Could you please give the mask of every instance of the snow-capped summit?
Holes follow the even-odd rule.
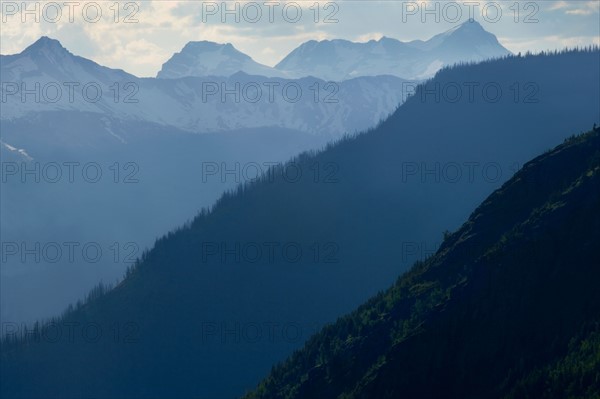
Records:
[[[252,75],[258,75],[270,77],[284,77],[283,73],[270,67],[261,64],[255,61],[249,56],[236,49],[231,43],[223,44],[207,41],[197,41],[187,43],[181,51],[173,55],[162,67],[157,76],[159,78],[171,79],[189,76],[203,77],[208,76],[217,76],[228,77],[240,71]]]
[[[404,42],[388,37],[363,43],[357,43],[345,40],[326,40],[318,42],[313,40],[302,44],[274,67],[293,76],[315,76],[329,80],[343,80],[359,76],[371,76],[387,74],[410,79],[423,79],[431,76],[443,66],[459,62],[478,61],[508,55],[509,51],[501,45],[493,34],[486,31],[477,21],[469,20],[443,33],[437,35],[426,41],[419,40]]]

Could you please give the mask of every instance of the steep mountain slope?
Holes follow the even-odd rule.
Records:
[[[431,77],[443,66],[463,62],[479,61],[510,55],[509,51],[500,44],[495,36],[487,31],[476,21],[468,21],[448,31],[437,35],[426,41],[401,42],[395,39],[384,37],[378,41],[372,40],[366,43],[356,43],[345,40],[326,40],[318,42],[313,40],[303,44],[289,54],[275,67],[291,76],[314,76],[328,80],[342,80],[360,76],[392,75],[408,79],[422,79]]]
[[[403,100],[402,92],[404,80],[393,76],[363,77],[340,83],[327,82],[317,78],[289,79],[254,76],[239,72],[227,77],[211,76],[170,79],[139,78],[121,71],[103,67],[89,60],[75,56],[66,50],[58,41],[43,37],[19,54],[1,57],[0,64],[3,82],[2,119],[9,120],[22,118],[29,119],[32,114],[51,112],[91,112],[119,120],[154,123],[196,133],[219,132],[246,128],[277,127],[296,130],[329,138],[369,129],[391,114]]]
[[[3,242],[32,246],[76,241],[100,243],[106,256],[114,242],[135,244],[140,252],[164,232],[182,224],[204,207],[210,206],[226,189],[267,168],[266,164],[282,162],[303,151],[321,148],[327,141],[343,134],[368,129],[393,112],[402,100],[402,80],[395,77],[366,77],[334,85],[315,79],[273,79],[239,73],[227,78],[140,79],[123,71],[107,68],[71,53],[55,40],[43,37],[19,54],[0,57],[2,101],[0,116],[0,155],[3,160],[1,198]],[[2,257],[0,299],[0,321],[24,322],[55,314],[101,280],[113,282],[122,273],[126,264],[110,259],[85,267],[71,263],[38,261],[33,257]],[[18,173],[5,179],[4,166],[41,171],[55,163],[61,166],[62,178],[58,183],[39,182],[31,174],[24,185]],[[64,163],[101,165],[104,178],[98,185],[82,181],[80,168],[76,183],[67,182],[68,169]],[[131,169],[120,174],[122,179],[136,168],[136,184],[113,183],[114,164]],[[216,174],[203,181],[203,167],[205,163],[239,171],[223,177]],[[260,95],[257,102],[253,88],[259,87]],[[192,137],[191,133],[203,133],[207,137]],[[297,102],[295,88],[301,91]]]
[[[595,398],[600,392],[600,370],[598,336],[600,332],[600,255],[596,248],[600,238],[600,128],[575,138],[530,162],[508,182],[483,202],[460,229],[446,239],[437,253],[424,262],[419,262],[393,286],[312,338],[303,349],[275,369],[250,398],[482,398],[531,398],[570,397]]]
[[[280,128],[244,129],[228,132],[195,134],[151,123],[121,121],[94,113],[78,112],[50,112],[32,116],[28,120],[0,121],[0,158],[2,162],[2,180],[0,184],[0,233],[3,243],[16,243],[29,249],[57,242],[64,251],[57,261],[51,256],[37,259],[33,256],[4,255],[4,246],[0,264],[0,322],[30,322],[57,314],[81,297],[100,281],[113,282],[122,276],[128,264],[165,232],[183,224],[203,208],[211,206],[226,191],[232,189],[239,183],[253,178],[272,163],[284,162],[302,151],[322,148],[326,143],[325,138]],[[96,262],[83,262],[81,251],[77,251],[76,261],[69,260],[64,242],[95,243],[101,246],[103,256]],[[115,242],[122,250],[116,261],[112,255]],[[89,180],[83,172],[85,167],[90,167]],[[93,176],[98,170],[102,174],[97,182]],[[74,166],[70,174],[68,163]],[[133,250],[122,251],[125,246]]]
[[[181,52],[174,54],[162,67],[157,76],[159,78],[169,79],[193,76],[199,77],[212,76],[219,76],[228,77],[239,72],[243,72],[250,75],[257,75],[269,77],[286,77],[284,73],[275,69],[256,62],[252,58],[236,49],[230,43],[222,44],[206,41],[190,42],[185,45]]]
[[[110,397],[232,397],[252,388],[273,364],[300,347],[316,328],[350,311],[390,283],[421,256],[406,247],[436,248],[442,230],[458,228],[475,206],[535,155],[562,142],[567,135],[588,128],[600,119],[599,78],[599,53],[596,49],[548,55],[517,57],[446,69],[438,74],[374,131],[339,143],[318,154],[301,156],[285,167],[275,168],[261,180],[223,197],[209,212],[202,213],[189,225],[160,239],[125,281],[113,291],[66,315],[62,322],[83,326],[95,322],[108,332],[115,325],[134,325],[138,334],[136,343],[124,343],[104,334],[99,342],[89,346],[81,336],[74,341],[41,342],[15,347],[3,353],[1,392],[7,396],[34,397],[56,395],[67,397],[95,396]],[[476,83],[483,87],[491,81],[505,91],[498,99],[477,91],[475,98],[466,94],[456,100],[441,94],[441,88]],[[510,92],[516,83],[529,91]],[[272,335],[267,326],[278,326]],[[524,85],[533,82],[535,91]],[[573,79],[562,79],[567,72]]]

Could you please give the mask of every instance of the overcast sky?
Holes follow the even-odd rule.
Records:
[[[202,40],[230,43],[259,62],[272,66],[304,41],[340,38],[356,41],[365,41],[386,36],[402,40],[427,39],[473,17],[487,30],[495,34],[503,45],[513,52],[536,51],[580,45],[600,44],[599,1],[474,1],[442,2],[364,1],[349,0],[335,1],[242,1],[238,2],[174,1],[83,1],[29,2],[26,13],[20,1],[1,1],[1,34],[0,53],[5,54],[18,53],[43,35],[58,39],[71,52],[110,67],[123,69],[138,76],[155,76],[162,64],[189,41]]]

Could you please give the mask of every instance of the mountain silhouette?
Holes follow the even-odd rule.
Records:
[[[511,57],[476,64],[445,68],[415,92],[390,118],[370,132],[338,142],[322,152],[303,154],[286,165],[275,167],[261,179],[223,196],[214,207],[199,214],[192,222],[158,240],[152,249],[144,255],[121,284],[104,295],[100,288],[88,302],[66,313],[57,324],[85,326],[94,323],[109,332],[114,324],[128,326],[127,337],[135,336],[135,343],[105,335],[92,345],[84,337],[12,344],[2,353],[2,395],[29,397],[49,396],[156,397],[232,397],[253,388],[275,363],[284,359],[303,344],[315,330],[347,313],[387,286],[422,256],[413,247],[437,248],[444,230],[457,230],[473,209],[532,158],[600,120],[598,95],[598,48],[522,57]],[[492,83],[503,90],[500,96],[477,90],[473,95],[451,96],[446,88],[474,83],[483,88]],[[499,222],[509,223],[509,214]],[[567,72],[573,79],[562,79]]]
[[[392,286],[311,338],[304,348],[275,369],[248,398],[429,398],[548,398],[569,397],[596,398],[600,391],[600,292],[596,286],[600,273],[600,256],[594,248],[600,237],[600,128],[576,137],[526,164],[516,175],[480,205],[458,231],[447,237],[436,254],[416,264]]]

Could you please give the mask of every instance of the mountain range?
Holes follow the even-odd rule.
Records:
[[[274,68],[298,76],[316,76],[326,80],[339,79],[350,79],[357,76],[392,75],[409,79],[424,79],[432,77],[442,67],[462,62],[474,62],[501,57],[512,54],[502,46],[494,35],[484,30],[478,22],[470,20],[426,41],[402,42],[396,39],[384,37],[377,41],[373,40],[366,43],[355,43],[343,40],[310,41],[301,45],[282,60]]]
[[[390,284],[428,251],[437,248],[447,230],[440,254],[476,235],[486,239],[481,250],[487,253],[497,241],[515,244],[516,254],[533,253],[509,232],[532,215],[533,223],[524,225],[529,240],[540,239],[557,250],[540,259],[556,259],[549,269],[516,267],[523,279],[509,279],[490,288],[486,275],[471,286],[476,291],[459,291],[462,277],[476,281],[473,270],[487,271],[486,266],[476,268],[468,257],[451,265],[456,272],[441,273],[439,284],[429,275],[406,289],[423,297],[405,330],[412,333],[446,294],[465,292],[465,306],[448,313],[451,324],[454,315],[469,316],[469,304],[480,304],[473,310],[477,316],[519,308],[519,295],[531,294],[527,288],[539,273],[549,272],[542,282],[568,282],[552,304],[573,292],[572,305],[560,310],[560,316],[570,317],[553,353],[559,359],[563,344],[582,320],[597,309],[583,307],[587,299],[596,300],[594,274],[576,273],[579,279],[569,280],[565,253],[582,250],[582,259],[594,260],[592,248],[597,202],[596,176],[594,148],[597,139],[587,142],[583,151],[557,151],[568,155],[564,162],[552,163],[542,183],[512,191],[510,197],[478,212],[474,220],[482,223],[473,230],[459,228],[470,213],[495,190],[506,191],[527,176],[526,162],[600,120],[598,48],[549,54],[519,56],[443,69],[433,79],[423,84],[393,115],[370,132],[341,140],[322,151],[306,153],[225,195],[190,222],[160,238],[139,260],[120,284],[108,292],[100,286],[86,301],[53,321],[63,326],[97,326],[109,332],[92,344],[79,333],[72,341],[67,334],[55,340],[4,339],[0,385],[3,397],[236,397],[253,388],[272,368],[302,346],[315,331],[353,309]],[[434,343],[441,349],[460,349],[478,340],[477,330],[456,345],[440,346],[453,335],[435,336],[439,323],[429,330],[432,335],[417,335],[414,354],[407,345],[390,355],[388,363],[364,360],[373,373],[353,370],[367,395],[387,394],[387,388],[419,386],[417,378],[398,378],[395,371],[423,353],[431,354],[433,362],[416,363],[427,377],[430,369],[437,377],[446,364],[435,361],[440,351],[423,352],[419,349]],[[473,83],[498,85],[504,94],[491,99],[484,91],[451,99],[436,95],[441,87]],[[515,353],[554,320],[545,313],[542,324],[507,342],[518,346],[490,345],[492,353]],[[460,370],[475,370],[482,358],[475,352],[465,352],[466,369],[452,362],[451,381],[440,380],[445,387],[469,377]],[[492,369],[469,394],[484,394],[503,378]],[[539,304],[529,295],[529,307],[513,322],[526,322]],[[369,340],[383,347],[364,349],[372,355],[387,354],[387,340]],[[291,371],[288,379],[276,380],[275,388],[299,384]],[[134,342],[113,336],[114,326],[128,326],[125,338],[135,338]],[[339,392],[346,392],[346,380],[325,374],[324,379],[339,382]],[[502,293],[505,285],[513,289],[506,298],[485,296],[487,292]],[[510,300],[506,307],[486,307],[488,297],[494,301]],[[539,351],[554,344],[551,337],[539,341]],[[308,398],[325,395],[307,384]],[[524,360],[526,372],[544,363]],[[321,387],[321,370],[316,368],[315,388]],[[506,329],[502,322],[509,319],[499,316],[497,329]],[[305,363],[296,363],[302,381]],[[491,258],[509,266],[510,258]],[[499,368],[513,358],[502,356]],[[582,263],[586,273],[594,263]],[[411,301],[400,307],[409,313]],[[524,172],[504,185],[521,168]],[[541,299],[551,298],[547,287]],[[564,252],[559,252],[561,240],[565,240]],[[570,281],[585,283],[581,289]]]
[[[190,43],[164,67],[159,78],[139,78],[122,70],[109,68],[73,54],[56,40],[44,36],[17,55],[0,55],[2,110],[0,116],[0,155],[3,161],[33,169],[47,165],[77,162],[82,165],[91,162],[104,166],[104,177],[113,172],[106,169],[111,165],[137,165],[141,179],[134,185],[99,183],[91,186],[80,180],[74,183],[22,182],[15,175],[3,182],[1,191],[2,233],[3,240],[34,246],[40,243],[81,241],[101,243],[106,253],[114,242],[127,243],[134,242],[139,250],[151,246],[156,237],[184,223],[201,209],[212,205],[223,192],[246,180],[245,168],[257,164],[261,166],[282,162],[304,151],[315,150],[344,135],[371,129],[396,110],[420,82],[404,80],[393,75],[361,76],[334,83],[259,65],[229,45],[204,42]],[[29,262],[12,257],[3,259],[0,318],[4,321],[29,322],[56,314],[82,296],[98,281],[116,281],[123,273],[126,264],[105,259],[93,267],[80,267],[68,262]],[[202,181],[202,169],[208,163],[241,172]],[[303,91],[298,102],[285,97],[284,86],[291,97],[297,87]],[[256,86],[263,92],[258,101],[254,101]],[[123,206],[115,208],[112,204],[116,197]],[[198,76],[177,77],[183,72]],[[142,233],[134,226],[144,225]]]
[[[501,45],[493,34],[488,32],[476,21],[470,20],[426,41],[417,41],[404,42],[388,37],[361,43],[338,39],[318,41],[313,40],[303,43],[284,58],[273,68],[255,62],[248,56],[238,51],[230,44],[219,44],[205,41],[188,43],[181,52],[176,54],[164,64],[157,76],[161,78],[176,78],[188,76],[230,76],[239,71],[254,75],[295,78],[310,76],[329,81],[341,81],[363,76],[391,75],[405,79],[420,80],[432,77],[442,67],[462,62],[474,62],[501,57],[512,54]]]
[[[487,198],[457,231],[447,236],[437,253],[417,263],[391,287],[312,337],[304,348],[276,367],[247,399],[338,398],[515,398],[596,398],[600,396],[600,290],[596,289],[600,276],[600,255],[595,248],[600,239],[600,128],[576,137],[529,162],[509,181]]]
[[[459,62],[479,61],[511,54],[477,22],[470,21],[425,41],[402,42],[388,38],[362,43],[339,40],[304,43],[288,55],[274,68],[259,64],[230,45],[207,42],[191,42],[164,64],[156,79],[136,77],[124,71],[104,67],[84,58],[73,55],[56,40],[44,36],[19,54],[0,56],[3,103],[2,119],[19,119],[35,113],[60,111],[93,112],[121,120],[150,122],[192,132],[217,132],[244,128],[279,127],[332,138],[369,129],[391,114],[405,99],[420,80],[433,76],[441,67]]]
[[[43,37],[20,53],[0,57],[0,66],[3,82],[3,106],[2,119],[9,120],[28,118],[31,114],[61,111],[90,112],[121,120],[149,122],[197,133],[220,132],[244,128],[279,127],[332,138],[370,128],[389,115],[402,101],[404,80],[391,76],[363,77],[338,83],[330,83],[311,77],[296,80],[249,75],[240,71],[228,77],[189,77],[178,79],[138,78],[123,71],[104,67],[84,58],[73,55],[56,40]]]

